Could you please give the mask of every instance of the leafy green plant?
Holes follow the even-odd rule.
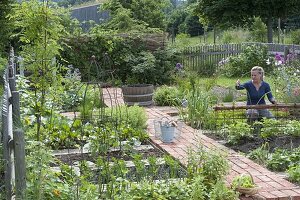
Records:
[[[290,166],[287,171],[289,180],[294,181],[292,182],[300,183],[300,166],[298,165],[293,165],[295,166]]]
[[[225,94],[222,99],[222,102],[233,102],[234,98],[234,90],[231,88],[229,88],[227,92]]]
[[[231,186],[235,189],[239,187],[246,188],[252,188],[256,187],[256,185],[253,181],[253,179],[250,174],[240,174],[242,175],[235,176],[233,180]]]
[[[213,119],[212,115],[213,113],[212,106],[214,102],[211,96],[208,92],[204,91],[200,85],[197,85],[196,78],[195,76],[190,76],[190,80],[191,87],[190,91],[187,91],[187,110],[182,113],[181,114],[183,119],[194,128],[211,128],[213,124],[211,120]],[[210,87],[209,83],[206,87]]]
[[[292,43],[295,44],[300,44],[300,30],[298,29],[299,30],[294,30],[290,32],[291,36]]]
[[[42,125],[41,122],[42,117],[46,114],[47,110],[45,110],[46,99],[49,87],[59,83],[60,76],[58,72],[59,65],[57,65],[55,59],[59,54],[59,50],[61,47],[58,42],[58,41],[65,33],[61,18],[61,16],[64,16],[65,10],[54,5],[49,1],[47,0],[42,2],[36,1],[23,1],[14,7],[14,15],[11,16],[15,22],[17,32],[14,36],[22,43],[22,50],[20,53],[24,60],[25,69],[31,73],[30,78],[30,83],[35,92],[34,101],[34,108],[37,126],[36,131],[36,137],[39,141],[42,133],[41,130]]]
[[[261,147],[258,148],[251,151],[247,154],[248,157],[256,162],[261,165],[266,165],[267,160],[269,159],[270,154],[270,150],[269,143],[267,142],[263,144],[262,143]]]
[[[239,199],[239,194],[233,190],[227,187],[222,181],[218,181],[213,187],[209,194],[209,199],[212,200],[235,200]]]
[[[208,191],[219,181],[223,180],[224,176],[228,173],[229,167],[228,161],[226,159],[226,155],[225,155],[220,152],[211,150],[209,151],[204,150],[202,146],[198,147],[197,151],[189,151],[188,161],[187,168],[187,177],[191,179],[192,177],[201,176],[203,177],[203,183],[205,187]]]
[[[163,85],[163,86],[160,87],[156,89],[154,94],[153,99],[156,105],[161,106],[176,106],[180,105],[181,102],[180,95],[178,89],[175,87]]]
[[[283,134],[283,124],[284,122],[280,120],[270,119],[264,119],[263,124],[262,122],[262,127],[260,131],[260,134],[262,138],[268,138],[273,136],[277,136],[281,134]]]
[[[272,170],[277,171],[285,171],[291,163],[290,156],[290,152],[286,151],[288,150],[280,149],[276,149],[272,154],[270,158],[267,162],[267,167]]]
[[[256,65],[263,67],[266,72],[270,72],[273,69],[271,64],[267,65],[266,60],[268,59],[268,55],[266,46],[263,46],[253,45],[251,46],[246,46],[243,52],[237,56],[233,56],[229,57],[229,62],[220,69],[222,73],[228,77],[240,77],[245,74],[248,74],[253,66],[258,66]]]
[[[27,180],[27,186],[26,190],[25,199],[35,199],[39,200],[47,198],[48,199],[59,199],[66,200],[72,198],[72,190],[70,185],[66,184],[56,175],[54,171],[49,168],[50,163],[53,159],[49,151],[42,143],[38,142],[34,142],[30,141],[26,147],[28,152],[26,158]]]
[[[220,134],[226,139],[229,144],[238,144],[243,139],[247,138],[251,138],[253,137],[252,130],[253,132],[253,127],[245,122],[237,122],[234,124],[228,124],[230,125],[225,124],[220,131]]]
[[[135,106],[126,107],[128,106],[119,106],[115,108],[108,108],[104,111],[112,118],[112,121],[117,121],[120,123],[124,122],[124,123],[128,124],[133,128],[139,129],[143,129],[146,128],[146,119],[147,121],[145,110],[142,108],[138,106],[134,105]]]
[[[267,28],[267,27],[263,22],[260,17],[254,17],[253,22],[251,26],[251,36],[253,41],[258,42],[266,42]]]

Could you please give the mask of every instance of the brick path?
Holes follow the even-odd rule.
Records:
[[[185,165],[187,161],[187,150],[191,148],[194,149],[198,148],[199,142],[205,147],[209,149],[217,149],[228,152],[228,158],[230,163],[231,169],[229,174],[226,178],[227,184],[230,184],[234,176],[244,173],[250,173],[253,177],[255,182],[260,188],[259,193],[251,197],[241,197],[241,199],[274,200],[300,200],[300,187],[288,181],[281,176],[270,171],[247,158],[211,139],[203,134],[201,130],[197,130],[185,125],[183,125],[181,134],[179,138],[175,139],[175,141],[171,143],[164,143],[155,137],[154,120],[164,117],[171,119],[173,118],[167,112],[172,112],[172,108],[162,108],[153,106],[145,108],[148,116],[148,130],[151,140],[157,145],[163,149],[175,158],[177,158],[181,163]],[[118,98],[122,97],[120,90],[113,90],[117,94]],[[121,99],[115,102],[120,102],[124,103]],[[108,100],[108,103],[112,101]],[[112,105],[111,103],[106,105]]]

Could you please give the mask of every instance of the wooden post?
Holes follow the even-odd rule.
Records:
[[[20,99],[19,92],[17,91],[12,91],[12,107],[13,119],[13,123],[14,129],[16,129],[21,128],[20,111]]]
[[[287,60],[287,56],[289,53],[289,48],[290,47],[286,46],[284,48],[284,60],[286,61]]]
[[[12,177],[12,173],[11,175],[12,167],[11,153],[10,151],[9,142],[11,139],[9,135],[9,127],[8,123],[9,123],[8,117],[9,109],[8,97],[7,86],[6,89],[4,92],[5,97],[4,98],[2,112],[2,124],[3,144],[3,149],[4,169],[5,187],[6,195],[6,199],[11,199],[12,195],[12,181],[11,183]]]
[[[24,195],[26,186],[26,179],[25,160],[25,147],[24,132],[20,129],[16,129],[13,131],[14,143],[14,148],[15,168],[15,181],[16,187],[15,185],[16,191],[16,199],[24,199]]]

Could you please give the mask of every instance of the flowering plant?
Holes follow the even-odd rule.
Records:
[[[277,67],[275,71],[275,73],[277,78],[277,82],[276,87],[278,87],[276,91],[283,91],[283,95],[282,98],[285,102],[290,103],[300,103],[300,85],[299,81],[300,75],[300,61],[296,59],[297,55],[291,53],[286,56],[286,60],[281,54],[276,53],[275,58],[275,64]]]

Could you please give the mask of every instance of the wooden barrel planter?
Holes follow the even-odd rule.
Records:
[[[135,84],[131,85],[125,85],[121,87],[123,95],[124,103],[127,105],[131,105],[148,106],[153,104],[153,100],[152,100],[154,88],[155,87],[151,84]]]

